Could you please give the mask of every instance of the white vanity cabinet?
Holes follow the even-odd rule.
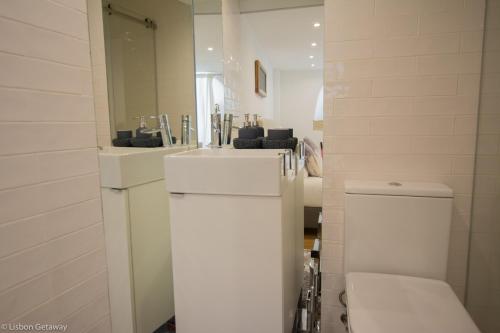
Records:
[[[174,315],[173,284],[172,279],[168,192],[164,188],[163,155],[189,150],[184,146],[167,148],[127,148],[105,147],[99,154],[101,174],[101,187],[107,258],[112,329],[113,333],[151,333]]]
[[[300,164],[297,172],[287,170],[283,176],[283,150],[272,150],[200,149],[193,151],[165,157],[166,186],[170,194],[170,217],[171,225],[176,323],[177,333],[215,332],[220,333],[268,333],[291,332],[301,287],[303,267],[303,214],[301,209],[303,205],[302,188],[303,176]]]

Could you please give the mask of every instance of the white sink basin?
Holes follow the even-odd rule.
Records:
[[[164,157],[166,186],[168,191],[174,193],[188,193],[211,194],[275,196],[281,195],[285,181],[283,175],[283,154],[285,150],[278,149],[269,150],[207,149],[199,149]]]
[[[99,152],[99,158],[101,181],[101,187],[114,188],[121,189],[161,179],[164,177],[163,164],[163,157],[166,155],[186,151],[197,147],[178,145],[170,147],[152,148],[118,147],[111,147],[113,146],[104,147]]]

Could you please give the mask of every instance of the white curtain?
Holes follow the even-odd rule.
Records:
[[[210,116],[213,112],[216,104],[218,104],[222,113],[224,109],[224,87],[222,82],[222,78],[220,75],[206,74],[197,74],[196,81],[197,111],[197,122],[198,140],[203,147],[209,144],[211,140],[210,121]]]
[[[318,94],[316,102],[314,117],[314,121],[320,121],[324,119],[323,116],[323,107],[324,91],[322,86]]]

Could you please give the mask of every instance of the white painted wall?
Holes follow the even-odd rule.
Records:
[[[279,110],[274,113],[279,112],[279,123],[284,127],[290,127],[294,129],[294,136],[301,138],[308,137],[318,144],[323,140],[322,135],[322,131],[313,131],[313,125],[314,113],[318,94],[323,84],[323,70],[298,70],[296,71],[280,71],[280,78],[279,83],[280,87],[279,100]]]
[[[266,54],[260,45],[253,32],[251,27],[248,23],[245,15],[241,15],[241,40],[240,38],[241,52],[240,70],[241,76],[241,101],[239,115],[247,113],[253,114],[256,113],[265,118],[272,119],[274,116],[273,67]],[[255,60],[259,60],[267,72],[267,96],[263,97],[255,93]]]
[[[96,122],[93,106],[92,80],[86,0],[0,1],[0,69],[0,99],[2,103],[0,115],[0,316],[2,323],[60,323],[69,325],[67,332],[110,332],[107,278],[99,183],[96,134]]]

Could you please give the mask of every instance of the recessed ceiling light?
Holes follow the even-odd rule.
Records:
[[[312,42],[311,45],[312,47],[316,47],[317,45],[317,43],[316,42]]]
[[[315,22],[313,25],[314,28],[317,28],[321,26],[322,25],[318,22]]]
[[[311,64],[311,68],[312,66],[314,69],[315,65],[316,64]]]
[[[208,47],[207,49],[208,51],[212,51],[215,49],[212,47]]]
[[[314,56],[312,55],[309,56],[310,59],[314,59]]]

